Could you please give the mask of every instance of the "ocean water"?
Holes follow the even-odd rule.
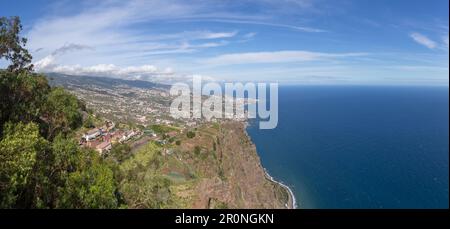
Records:
[[[256,146],[263,165],[273,177],[290,186],[295,195],[300,208],[449,208],[449,87],[375,87],[353,86],[285,86],[279,88],[279,120],[277,128],[272,130],[259,130],[256,120],[251,121],[247,130]]]

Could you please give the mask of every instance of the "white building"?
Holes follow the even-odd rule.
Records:
[[[93,140],[99,136],[100,136],[101,133],[99,129],[94,129],[87,132],[87,133],[83,135],[83,137],[86,141],[90,141]]]
[[[135,136],[137,133],[133,131],[129,131],[125,132],[121,139],[118,141],[121,143],[127,141],[131,138]]]

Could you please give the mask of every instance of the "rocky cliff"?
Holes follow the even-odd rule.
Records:
[[[261,164],[254,145],[246,134],[244,122],[224,122],[220,124],[207,124],[195,130],[196,136],[190,139],[188,138],[183,139],[177,151],[181,152],[185,152],[181,160],[191,165],[198,175],[192,187],[190,208],[286,208],[292,205],[290,197],[286,189],[268,179]],[[189,152],[193,152],[192,156]]]

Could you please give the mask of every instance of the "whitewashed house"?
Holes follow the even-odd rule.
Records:
[[[98,129],[94,129],[92,130],[91,130],[84,134],[83,137],[86,141],[91,141],[95,139],[99,136],[101,135],[101,131]]]

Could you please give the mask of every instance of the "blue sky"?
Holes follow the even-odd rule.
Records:
[[[197,1],[191,0],[109,1],[5,1],[1,0],[0,16],[19,15],[22,19],[24,28],[23,35],[29,39],[28,48],[33,53],[36,70],[44,72],[58,72],[77,75],[82,74],[157,81],[176,81],[199,75],[211,80],[270,81],[294,84],[442,85],[448,85],[449,0],[338,0],[247,0]]]

